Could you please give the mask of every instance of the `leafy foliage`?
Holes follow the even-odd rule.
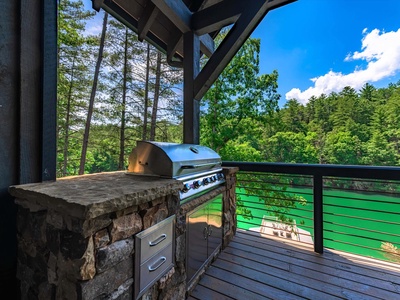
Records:
[[[225,69],[211,88],[207,92],[202,101],[201,136],[201,143],[209,146],[219,152],[226,146],[228,142],[238,139],[242,139],[244,135],[249,136],[251,132],[263,122],[270,111],[277,108],[279,96],[276,92],[278,73],[275,71],[270,74],[259,74],[259,61],[260,39],[249,38],[233,59]],[[226,33],[222,33],[220,38],[224,37]]]

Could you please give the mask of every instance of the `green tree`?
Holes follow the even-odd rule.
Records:
[[[58,7],[59,14],[58,19],[58,79],[57,94],[58,142],[58,164],[57,177],[76,174],[76,165],[79,158],[80,138],[79,131],[84,125],[84,111],[90,90],[92,59],[91,54],[92,48],[95,43],[95,38],[84,34],[86,21],[92,18],[95,13],[84,10],[84,6],[82,1],[60,0]]]
[[[364,154],[361,161],[362,164],[370,165],[385,166],[393,166],[398,165],[399,161],[398,160],[398,156],[396,153],[395,145],[389,142],[386,137],[379,132],[375,132],[372,137],[364,146]]]
[[[85,127],[82,144],[82,148],[80,160],[79,175],[84,174],[86,158],[90,130],[92,117],[94,108],[94,103],[96,95],[101,64],[103,57],[103,52],[106,32],[108,19],[108,14],[106,11],[103,18],[103,23],[101,36],[99,45],[99,49],[97,57],[96,64],[94,72],[94,79],[93,79],[91,92],[88,106],[86,124],[85,122]]]
[[[298,133],[292,132],[279,132],[271,137],[266,141],[265,148],[265,156],[267,161],[278,162],[303,163],[318,163],[317,151],[312,142],[316,135],[311,135],[307,136],[303,133],[299,132]]]
[[[381,165],[400,165],[400,87],[394,89],[392,86],[391,96],[385,101],[384,105],[380,105],[376,108],[372,118],[371,124],[372,138],[366,145],[367,157],[366,155],[364,164]]]
[[[104,97],[98,107],[98,111],[95,120],[112,125],[118,134],[109,131],[110,136],[113,140],[114,146],[118,151],[118,170],[126,169],[128,152],[135,146],[134,142],[139,139],[143,113],[142,90],[143,81],[142,77],[143,68],[138,68],[142,63],[146,45],[138,41],[137,35],[117,20],[111,18],[105,45],[105,53],[103,78],[104,86],[103,93]]]
[[[292,99],[292,100],[287,101],[282,110],[278,114],[281,121],[284,127],[284,131],[298,132],[307,133],[306,108],[296,100]]]
[[[323,94],[318,97],[312,97],[306,106],[309,117],[309,126],[310,130],[315,131],[319,131],[320,129],[324,133],[330,132],[334,126],[332,121],[331,116],[336,110],[337,106],[337,100],[338,96],[336,93],[332,93],[328,96]]]
[[[327,134],[326,142],[323,151],[323,163],[333,164],[356,165],[360,164],[361,152],[361,145],[360,141],[357,136],[353,136],[350,132],[346,131],[333,131]]]
[[[364,84],[360,91],[360,97],[361,97],[370,101],[374,101],[376,98],[376,90],[374,86],[368,83],[367,83],[365,84]]]
[[[249,129],[249,124],[246,120],[260,121],[265,120],[265,116],[276,108],[280,96],[276,93],[278,73],[274,71],[270,74],[265,74],[259,75],[259,61],[260,39],[249,38],[206,94],[202,101],[201,134],[201,143],[209,146],[219,152],[227,145],[230,140],[235,140],[240,136],[245,134]]]
[[[110,171],[114,171],[118,169],[119,165],[119,157],[118,138],[120,133],[119,128],[111,124],[97,124],[92,124],[90,139],[90,146],[88,150],[88,154],[86,168],[87,173],[94,173]]]
[[[249,142],[245,142],[241,143],[237,141],[230,140],[226,146],[226,147],[222,148],[220,154],[223,159],[229,161],[258,162],[262,160],[262,156],[261,151],[253,147]]]
[[[349,124],[349,120],[354,120],[354,115],[357,108],[357,100],[358,96],[354,88],[349,87],[345,87],[338,95],[337,100],[337,107],[333,113],[331,114],[330,119],[331,119],[335,129],[339,129],[342,131],[348,129],[347,126]]]

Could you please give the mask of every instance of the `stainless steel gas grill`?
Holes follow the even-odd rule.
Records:
[[[133,149],[129,159],[128,173],[139,174],[169,178],[173,178],[182,181],[183,187],[180,193],[180,201],[186,201],[205,192],[217,187],[225,182],[221,166],[222,162],[220,157],[216,152],[209,148],[201,145],[172,143],[147,141],[137,141],[137,146]]]
[[[218,188],[226,183],[222,170],[222,162],[220,156],[213,150],[204,146],[197,145],[146,141],[137,141],[136,147],[132,150],[129,160],[128,174],[154,176],[176,179],[183,183],[182,188],[179,192],[181,204],[186,203],[189,211],[185,213],[186,217],[186,263],[187,283],[189,287],[203,268],[219,250],[222,244],[223,228],[222,222],[223,192],[210,195],[200,204],[191,201],[203,194]],[[142,261],[138,258],[139,264],[142,265]]]

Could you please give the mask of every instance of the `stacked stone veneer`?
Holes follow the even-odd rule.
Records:
[[[18,204],[17,226],[18,242],[18,261],[17,276],[21,283],[21,294],[23,299],[133,299],[134,275],[134,238],[135,234],[154,225],[172,215],[176,214],[175,245],[175,266],[140,298],[145,299],[184,299],[187,294],[185,259],[186,259],[186,213],[220,193],[223,193],[223,223],[224,229],[223,246],[227,245],[235,233],[236,228],[235,199],[235,169],[229,168],[223,170],[227,179],[226,185],[182,205],[179,200],[179,191],[183,184],[176,180],[145,176],[129,175],[124,172],[114,172],[64,178],[51,182],[13,186],[9,189]]]
[[[239,169],[237,168],[224,168],[224,175],[226,179],[226,183],[223,198],[223,228],[224,226],[223,235],[223,243],[222,247],[225,248],[229,243],[232,239],[236,233],[237,226],[236,203],[236,181],[237,183],[236,174]]]

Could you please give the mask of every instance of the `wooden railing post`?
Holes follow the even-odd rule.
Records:
[[[316,173],[313,177],[313,191],[314,213],[314,251],[318,253],[323,253],[323,184],[322,175]]]

